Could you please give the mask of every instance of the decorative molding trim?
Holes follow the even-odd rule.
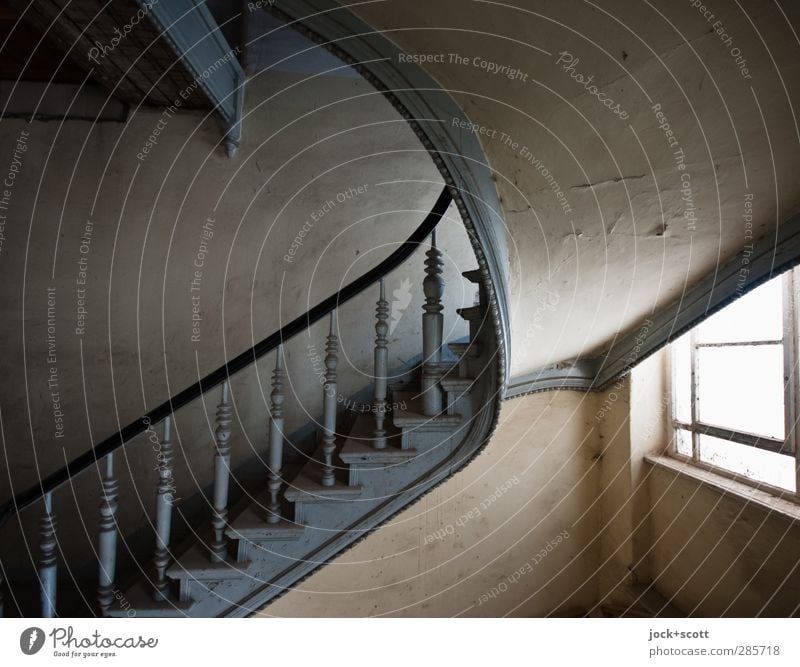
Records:
[[[506,388],[505,398],[507,399],[538,392],[562,389],[588,391],[593,389],[592,384],[596,375],[596,359],[578,361],[546,367],[533,372],[512,378]]]
[[[167,2],[152,3],[146,0],[136,0],[140,7],[145,8],[151,21],[197,82],[218,116],[225,136],[225,147],[229,156],[233,156],[240,142],[243,106],[245,74],[238,61],[238,49],[230,46],[204,2],[197,0],[171,0]]]
[[[711,271],[681,297],[658,313],[644,320],[636,328],[619,339],[604,353],[594,358],[549,367],[510,379],[505,398],[512,398],[535,392],[556,389],[601,390],[615,380],[625,375],[636,365],[741,296],[763,283],[800,264],[800,213],[779,226],[772,237],[764,237],[744,248],[719,268]]]

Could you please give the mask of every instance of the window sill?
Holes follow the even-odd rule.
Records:
[[[699,482],[705,486],[713,489],[721,494],[734,497],[748,504],[756,506],[768,512],[776,513],[790,520],[800,520],[800,505],[792,501],[777,496],[749,485],[698,467],[690,463],[665,455],[657,456],[649,455],[644,458],[651,465],[670,471]]]

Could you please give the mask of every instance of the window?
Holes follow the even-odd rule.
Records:
[[[800,392],[796,363],[798,344],[797,304],[800,274],[798,269],[765,283],[709,318],[673,343],[670,352],[672,371],[672,415],[675,432],[673,455],[780,494],[798,499],[798,468],[796,425]]]

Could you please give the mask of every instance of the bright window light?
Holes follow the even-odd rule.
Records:
[[[798,300],[794,270],[758,287],[715,314],[674,342],[670,350],[672,373],[672,409],[675,434],[673,453],[701,465],[731,473],[743,480],[777,490],[797,493],[797,467],[795,427],[799,395],[797,365],[798,334],[796,304]]]

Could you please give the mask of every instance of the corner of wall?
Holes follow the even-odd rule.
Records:
[[[609,386],[600,396],[598,416],[602,449],[600,455],[600,523],[599,527],[600,551],[598,601],[628,604],[634,601],[631,586],[651,581],[650,562],[648,551],[650,527],[648,519],[649,502],[644,459],[645,455],[662,452],[668,441],[668,368],[666,351],[660,351],[644,361],[629,374]]]

